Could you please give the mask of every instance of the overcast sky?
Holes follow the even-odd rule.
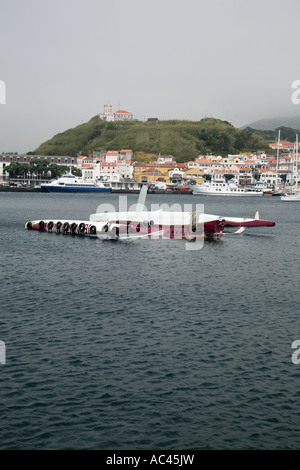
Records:
[[[291,104],[292,82],[300,78],[299,48],[300,44],[300,0],[50,0],[0,0],[0,79],[6,83],[6,104],[0,104],[0,152],[29,152],[57,133],[87,121],[96,114],[103,112],[104,104],[111,104],[114,112],[120,108],[132,112],[135,118],[143,120],[149,118],[199,120],[206,116],[228,120],[238,127],[258,119],[300,114],[300,105]]]

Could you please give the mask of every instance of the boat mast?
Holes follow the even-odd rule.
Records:
[[[276,170],[276,174],[275,189],[276,191],[276,187],[278,183],[278,174],[279,158],[279,153],[280,137],[280,130],[278,131],[278,135],[277,152],[277,157]]]
[[[291,174],[290,185],[292,188],[294,185],[294,172],[295,156],[295,145],[294,143],[292,157]]]
[[[295,181],[296,191],[298,188],[298,134],[296,134],[296,183]]]

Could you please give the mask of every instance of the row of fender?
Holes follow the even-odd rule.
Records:
[[[42,221],[36,222],[28,221],[25,227],[30,230],[35,230],[51,232],[57,233],[91,235],[97,235],[97,226],[89,223],[83,222],[80,223],[64,221],[66,222],[56,221],[58,222],[50,221]],[[98,227],[98,234],[106,234],[114,238],[119,236],[120,225],[116,223],[105,223]],[[147,231],[153,226],[153,222],[146,221],[141,224],[133,225],[128,224],[128,225],[122,227],[125,232],[130,233],[137,233]]]
[[[45,222],[42,220],[35,224],[31,221],[26,224],[26,228],[30,230],[36,230],[52,232],[61,233],[81,234],[85,234],[96,235],[97,231],[96,227],[97,226],[82,222],[79,224],[75,222],[71,223],[66,221],[65,222],[57,221],[59,222],[48,221],[50,222]]]
[[[154,224],[152,220],[146,220],[140,223],[121,223],[121,224],[114,222],[98,223],[97,226],[88,222],[54,221],[47,221],[41,220],[39,221],[30,221],[24,226],[30,230],[34,230],[50,232],[59,234],[60,233],[77,235],[102,236],[104,235],[114,239],[118,238],[121,233],[125,235],[126,234],[146,236],[157,231],[152,232]],[[196,226],[191,228],[191,233],[186,233],[186,228],[170,226],[169,228],[159,226],[158,232],[160,235],[163,228],[165,236],[172,238],[176,237],[183,238],[187,238],[195,232]]]

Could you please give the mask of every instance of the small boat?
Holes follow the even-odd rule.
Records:
[[[270,185],[264,182],[256,182],[244,188],[248,191],[262,191],[264,195],[265,194],[269,195],[270,194],[272,195],[274,192],[274,188]]]
[[[194,195],[223,196],[263,196],[263,191],[258,189],[252,190],[248,190],[244,188],[238,187],[235,183],[231,182],[221,181],[222,182],[211,181],[209,182],[205,181],[204,183],[193,186],[193,190],[192,191]]]
[[[281,196],[281,201],[288,202],[296,202],[296,201],[300,202],[300,192],[294,191],[296,192],[286,193],[282,195]]]
[[[178,181],[178,182],[166,184],[166,190],[170,192],[179,193],[181,193],[192,194],[192,190],[189,185],[187,185]]]
[[[84,192],[111,192],[112,190],[111,184],[100,181],[102,180],[92,181],[87,181],[81,177],[77,177],[71,174],[69,174],[60,178],[53,180],[48,184],[42,184],[41,187],[42,190],[48,192],[67,192],[65,193]]]

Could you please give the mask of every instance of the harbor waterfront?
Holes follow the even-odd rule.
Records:
[[[1,303],[0,340],[5,346],[5,364],[0,362],[1,378],[0,400],[1,404],[0,449],[102,449],[106,450],[197,449],[298,449],[300,445],[300,410],[299,389],[300,365],[292,361],[292,343],[300,338],[299,301],[299,205],[281,201],[279,197],[237,198],[166,194],[148,194],[146,204],[204,204],[205,212],[235,217],[253,217],[258,210],[261,217],[276,221],[276,226],[248,229],[241,235],[224,235],[219,241],[205,243],[200,251],[187,251],[182,240],[141,240],[119,242],[24,230],[25,221],[36,219],[65,218],[87,219],[102,204],[118,205],[119,195],[111,193],[91,194],[55,194],[36,192],[3,192],[0,197],[1,217]],[[137,202],[137,194],[128,194],[128,206]]]

